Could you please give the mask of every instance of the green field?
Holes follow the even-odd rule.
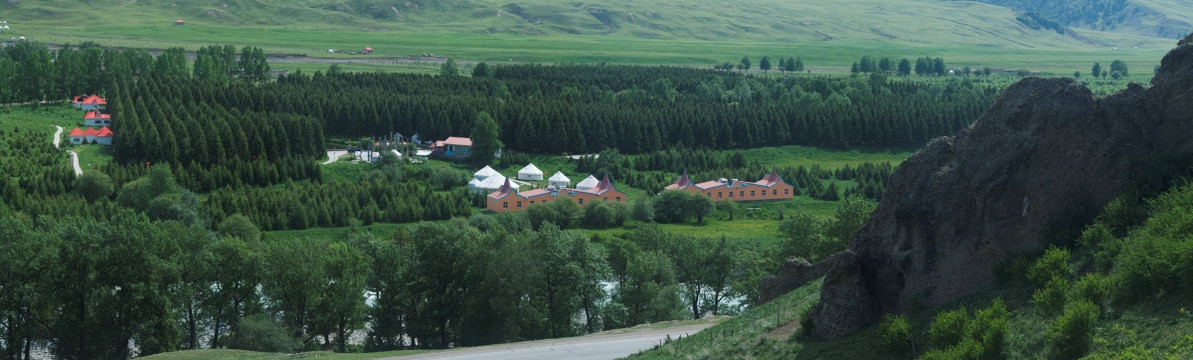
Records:
[[[560,63],[610,63],[706,66],[750,55],[756,63],[763,56],[801,56],[813,72],[840,72],[863,55],[893,57],[941,56],[952,66],[988,66],[1009,69],[1055,70],[1061,72],[1085,69],[1095,61],[1125,60],[1136,69],[1151,69],[1175,41],[1137,35],[1125,28],[1114,33],[1074,28],[1075,35],[1064,35],[1048,30],[1032,30],[1017,22],[1011,9],[965,1],[927,1],[919,0],[803,2],[768,0],[744,3],[709,3],[693,0],[671,0],[641,3],[603,1],[561,4],[546,2],[499,3],[477,0],[442,3],[358,1],[352,5],[328,1],[233,0],[185,2],[102,0],[85,3],[62,0],[3,3],[4,18],[12,23],[7,34],[57,44],[96,41],[110,46],[156,48],[182,46],[191,49],[210,44],[256,45],[273,54],[298,54],[335,59],[379,59],[382,64],[353,64],[354,70],[435,71],[417,63],[426,60],[433,63],[449,57],[461,61]],[[1151,6],[1171,12],[1190,12],[1190,6],[1155,0]],[[275,58],[275,68],[320,69],[319,63],[291,63]],[[327,54],[327,49],[358,51],[368,45],[377,51],[374,55]],[[415,65],[388,66],[396,56]],[[173,26],[174,19],[186,19],[187,26]]]

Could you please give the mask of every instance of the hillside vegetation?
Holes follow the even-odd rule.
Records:
[[[1062,33],[1020,22],[1012,9],[974,2],[898,0],[879,2],[852,0],[828,2],[790,2],[771,0],[748,2],[711,2],[692,0],[671,0],[637,3],[606,1],[560,3],[537,0],[502,2],[475,0],[434,1],[328,0],[207,0],[182,2],[155,0],[101,0],[87,1],[48,0],[0,2],[5,18],[13,24],[9,34],[60,43],[96,40],[119,46],[161,48],[182,44],[235,43],[262,47],[273,53],[297,53],[326,56],[329,48],[356,51],[366,46],[376,47],[378,55],[418,55],[431,53],[475,60],[662,63],[706,65],[738,57],[743,53],[795,51],[836,58],[843,52],[885,51],[908,56],[948,49],[964,49],[976,60],[990,60],[988,53],[1002,49],[1059,51],[1103,51],[1116,47],[1161,50],[1163,41],[1152,34],[1120,33],[1113,28],[1083,29]],[[1050,59],[1023,59],[1005,53],[1006,59],[1037,62]],[[187,26],[173,26],[175,18],[186,20]]]

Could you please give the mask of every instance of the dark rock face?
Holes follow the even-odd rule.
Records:
[[[1051,242],[1073,241],[1071,229],[1121,193],[1141,164],[1162,154],[1191,152],[1193,142],[1193,46],[1183,46],[1169,52],[1150,88],[1134,84],[1114,95],[1098,100],[1088,89],[1070,79],[1026,79],[1012,86],[970,127],[951,137],[937,138],[900,165],[888,185],[887,191],[866,225],[856,235],[850,247],[856,261],[839,265],[826,276],[820,303],[811,311],[812,333],[825,339],[847,334],[876,321],[882,313],[907,311],[950,303],[966,295],[990,289],[994,280],[991,267],[1016,255],[1043,249]]]
[[[852,253],[842,252],[814,264],[802,259],[793,258],[786,260],[777,274],[765,276],[760,283],[760,289],[759,304],[764,304],[780,296],[796,289],[812,281],[820,278],[839,265],[848,261],[854,261]]]

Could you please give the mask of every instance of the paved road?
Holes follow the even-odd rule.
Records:
[[[82,175],[82,170],[79,164],[77,153],[70,150],[65,151],[70,155],[71,161],[76,177]],[[55,148],[60,148],[61,133],[65,130],[60,126],[54,125],[57,129],[52,141]]]
[[[673,339],[696,333],[715,324],[703,324],[680,326],[661,329],[642,329],[605,332],[577,337],[544,340],[456,349],[410,356],[383,358],[389,360],[440,359],[467,360],[553,360],[558,359],[581,360],[616,359],[650,348],[664,340],[669,335]]]

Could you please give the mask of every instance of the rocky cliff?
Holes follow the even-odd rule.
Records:
[[[1100,99],[1074,80],[1029,78],[1012,85],[973,125],[951,137],[938,138],[903,162],[894,174],[883,197],[867,224],[854,237],[847,259],[834,266],[825,277],[820,303],[811,311],[811,334],[828,339],[849,333],[876,321],[883,313],[916,310],[950,303],[968,294],[989,290],[993,284],[993,266],[1018,255],[1041,250],[1050,243],[1072,241],[1083,221],[1088,221],[1102,206],[1120,194],[1145,163],[1169,154],[1186,154],[1193,150],[1193,44],[1170,51],[1149,88],[1134,84],[1116,94]]]

